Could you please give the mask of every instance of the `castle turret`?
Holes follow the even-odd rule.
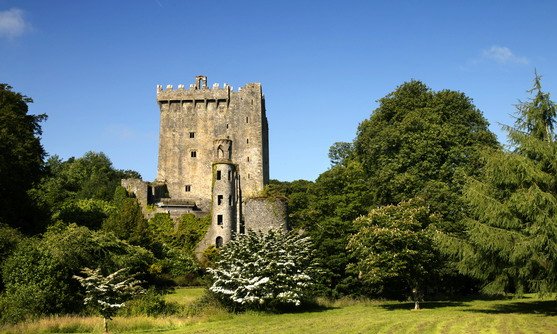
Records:
[[[232,141],[228,139],[218,139],[214,141],[214,153],[215,159],[213,164],[212,201],[212,226],[215,246],[220,247],[225,244],[233,238],[233,233],[237,232],[237,213],[236,176],[236,165],[232,163],[231,159],[232,155]]]

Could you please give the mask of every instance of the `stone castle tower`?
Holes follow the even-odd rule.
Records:
[[[286,207],[281,201],[261,198],[260,194],[269,180],[269,159],[268,128],[265,106],[265,100],[260,83],[247,84],[236,91],[229,85],[214,84],[209,89],[206,76],[197,76],[194,83],[187,88],[180,84],[176,90],[170,84],[165,89],[157,85],[157,100],[160,110],[160,135],[157,179],[151,183],[133,179],[123,180],[122,185],[136,196],[142,205],[155,204],[158,212],[166,212],[175,218],[185,213],[204,215],[211,214],[212,225],[200,247],[205,248],[212,244],[218,247],[229,241],[235,234],[242,233],[247,229],[266,231],[272,228],[286,229]]]
[[[199,75],[194,83],[186,90],[182,84],[174,91],[170,85],[164,91],[160,85],[157,89],[157,99],[160,109],[160,137],[157,181],[166,183],[171,198],[192,199],[204,210],[210,209],[211,195],[212,169],[215,162],[227,161],[237,166],[237,175],[244,196],[251,196],[260,193],[269,179],[268,128],[265,110],[265,102],[260,84],[248,84],[236,92],[226,84],[222,87],[215,83],[211,88],[207,88],[207,78]]]

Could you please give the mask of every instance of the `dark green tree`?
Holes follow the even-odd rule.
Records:
[[[415,302],[415,309],[418,309],[424,283],[432,277],[439,265],[438,255],[433,245],[431,233],[427,228],[436,219],[418,199],[413,201],[404,202],[396,206],[391,205],[372,209],[368,215],[359,217],[355,222],[357,232],[350,237],[347,248],[355,262],[348,266],[348,270],[358,274],[359,279],[371,285],[376,291],[381,292],[385,290],[402,290],[397,293],[403,295],[412,295]]]
[[[19,243],[24,241],[25,237],[16,229],[5,225],[0,225],[0,293],[4,287],[3,285],[1,269],[3,266],[5,261],[13,252],[16,248]]]
[[[420,81],[411,81],[401,85],[393,92],[379,100],[380,105],[372,114],[370,118],[360,124],[355,142],[355,158],[363,164],[374,205],[384,205],[395,204],[418,196],[424,198],[433,211],[441,214],[442,229],[456,232],[462,228],[456,223],[462,219],[462,205],[460,197],[466,175],[477,175],[480,166],[479,152],[484,147],[498,148],[495,135],[488,130],[488,123],[469,98],[462,93],[449,90],[433,91]]]
[[[109,158],[104,153],[86,152],[82,158],[70,158],[64,161],[55,155],[49,158],[46,165],[48,172],[48,176],[43,179],[40,184],[34,192],[36,198],[41,201],[43,205],[51,210],[52,214],[58,213],[63,205],[83,206],[75,203],[81,200],[88,200],[92,199],[108,202],[112,200],[116,188],[120,185],[121,179],[133,177],[140,178],[140,176],[137,172],[120,170],[114,168]]]
[[[0,223],[20,228],[24,231],[32,233],[40,232],[44,226],[39,214],[28,192],[40,179],[44,174],[44,166],[43,161],[45,152],[40,142],[41,128],[40,123],[46,119],[47,115],[28,115],[28,105],[33,100],[23,95],[12,91],[12,87],[6,84],[0,84],[0,197]]]
[[[328,158],[329,156],[330,161],[333,166],[343,163],[347,159],[349,158],[352,153],[353,149],[353,144],[346,142],[335,142],[329,149]]]
[[[464,198],[470,209],[470,218],[466,221],[467,229],[467,240],[462,240],[441,234],[438,238],[441,246],[460,260],[459,270],[485,281],[484,292],[501,293],[510,292],[519,294],[527,291],[554,292],[557,288],[557,149],[554,131],[556,108],[548,93],[542,91],[540,77],[536,75],[533,89],[528,92],[533,93],[533,98],[518,105],[515,127],[506,127],[511,146],[509,151],[499,151],[489,150],[484,152],[485,166],[479,176],[469,179],[464,190]]]
[[[136,198],[127,197],[127,191],[121,185],[115,189],[113,204],[115,208],[102,225],[102,230],[114,233],[120,239],[127,241],[131,244],[141,246],[149,249],[151,245],[148,222],[144,216],[141,207]]]

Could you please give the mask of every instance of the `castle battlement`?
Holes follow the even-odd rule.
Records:
[[[211,100],[216,101],[218,100],[225,101],[230,99],[231,87],[227,86],[220,88],[217,87],[209,89],[209,88],[200,90],[190,86],[190,88],[185,90],[184,85],[179,85],[178,89],[173,89],[172,85],[167,85],[167,88],[163,90],[162,85],[157,85],[157,101],[161,102],[170,101],[200,101]]]
[[[181,101],[218,101],[223,102],[229,100],[232,93],[236,93],[254,91],[261,94],[261,84],[257,83],[249,83],[242,87],[239,87],[237,91],[234,91],[233,87],[226,83],[225,82],[221,88],[219,83],[214,83],[210,89],[207,85],[207,79],[203,76],[198,76],[196,79],[196,83],[190,84],[188,88],[183,84],[178,85],[177,89],[173,89],[173,85],[168,84],[164,90],[162,85],[157,85],[156,89],[158,102]]]

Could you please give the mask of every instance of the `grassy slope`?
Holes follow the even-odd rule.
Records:
[[[151,333],[212,333],[224,332],[228,334],[239,333],[557,333],[557,300],[542,300],[532,297],[527,299],[513,300],[479,300],[460,302],[423,303],[424,310],[411,311],[412,304],[406,303],[371,301],[341,301],[329,304],[318,311],[277,315],[273,314],[249,313],[235,315],[216,310],[211,310],[202,315],[191,318],[170,317],[164,318],[137,317],[133,318],[117,318],[111,325],[114,333],[134,332]],[[67,332],[101,332],[101,318],[71,317],[52,318],[8,328],[0,329],[0,332],[11,333]],[[201,295],[202,289],[178,289],[175,293],[167,296],[167,300],[181,303],[187,305]]]
[[[410,311],[413,305],[409,303],[377,302],[339,302],[321,311],[292,314],[274,315],[251,313],[236,315],[209,321],[191,323],[167,333],[216,333],[220,332],[233,333],[557,333],[557,302],[532,298],[525,300],[476,301],[457,303],[425,303],[421,311]]]

